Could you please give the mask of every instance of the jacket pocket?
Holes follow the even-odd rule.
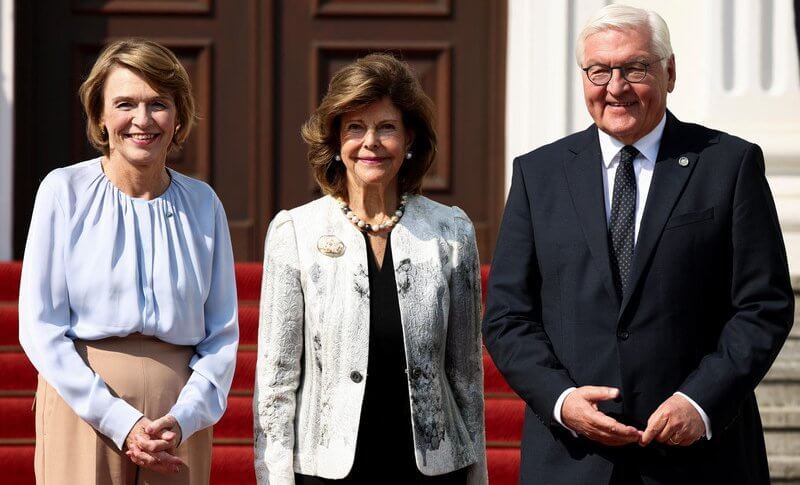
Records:
[[[703,211],[691,212],[672,216],[668,221],[665,227],[665,230],[671,229],[683,226],[702,222],[714,219],[714,208],[712,207]]]

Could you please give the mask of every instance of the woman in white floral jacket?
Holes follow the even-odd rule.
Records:
[[[386,54],[371,54],[345,67],[332,78],[327,95],[301,131],[310,148],[308,158],[325,196],[300,207],[279,213],[271,223],[266,239],[260,318],[259,347],[254,404],[256,472],[259,484],[379,483],[383,476],[400,483],[487,484],[480,329],[480,270],[473,226],[462,209],[442,205],[419,195],[422,179],[433,161],[436,141],[432,123],[432,104],[406,64]]]

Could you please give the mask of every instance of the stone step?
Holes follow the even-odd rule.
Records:
[[[770,380],[764,380],[756,389],[756,396],[761,407],[766,407],[772,406],[781,407],[796,407],[800,406],[800,379],[796,378],[792,381]]]
[[[796,316],[795,318],[795,322],[796,322],[793,326],[790,332],[789,337],[791,339],[800,339],[800,318]]]
[[[768,455],[796,456],[800,457],[800,431],[789,429],[774,429],[770,430],[765,430],[764,436]]]
[[[795,304],[795,323],[788,338],[775,363],[756,390],[764,429],[767,447],[769,467],[772,483],[786,485],[800,485],[800,300],[796,294]]]
[[[800,361],[793,361],[781,356],[780,355],[768,372],[761,385],[765,382],[773,382],[777,381],[782,382],[800,382]]]
[[[768,458],[770,474],[773,483],[788,484],[800,484],[800,457],[795,455],[769,455]]]
[[[792,337],[787,339],[776,361],[783,361],[800,362],[800,338]]]
[[[759,406],[762,422],[764,429],[789,429],[798,430],[797,438],[800,439],[800,406]]]

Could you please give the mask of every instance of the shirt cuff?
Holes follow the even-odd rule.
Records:
[[[702,408],[692,399],[687,395],[679,391],[674,393],[674,395],[679,395],[686,399],[697,411],[700,415],[705,427],[705,439],[711,439],[712,435],[710,420],[708,416]]]
[[[181,430],[181,441],[179,445],[183,443],[198,430],[197,421],[195,414],[190,406],[184,405],[178,403],[172,407],[168,413],[167,413],[175,418]]]
[[[570,387],[562,392],[555,404],[553,412],[553,418],[563,427],[572,434],[572,436],[575,438],[579,437],[577,433],[565,425],[562,420],[561,414],[563,403],[566,398],[570,393],[576,389],[576,387]]]
[[[98,430],[113,441],[121,452],[124,448],[126,439],[131,430],[138,420],[142,418],[143,414],[125,401],[121,399],[116,399],[110,410],[105,415],[98,426]]]

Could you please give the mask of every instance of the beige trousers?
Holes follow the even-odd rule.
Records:
[[[36,392],[35,411],[36,429],[35,472],[37,485],[65,484],[70,485],[96,484],[123,485],[196,485],[209,483],[211,460],[212,428],[207,428],[196,433],[178,447],[177,454],[187,465],[177,474],[165,475],[135,466],[114,443],[76,415],[70,407],[40,375]],[[113,394],[124,399],[151,420],[166,414],[177,400],[179,394],[192,372],[188,365],[195,348],[169,344],[154,338],[135,334],[124,338],[109,338],[97,341],[75,341],[75,348],[90,368],[103,379]]]

